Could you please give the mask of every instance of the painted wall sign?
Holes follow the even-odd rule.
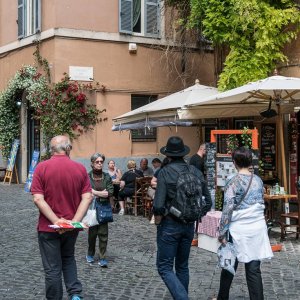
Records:
[[[30,192],[30,190],[32,182],[34,172],[36,167],[38,163],[39,157],[40,152],[38,151],[34,151],[32,155],[32,159],[31,164],[29,170],[28,178],[27,178],[24,190],[27,192]]]

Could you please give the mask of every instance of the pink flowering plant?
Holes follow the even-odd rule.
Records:
[[[71,82],[67,73],[65,73],[63,78],[50,89],[40,93],[37,92],[31,95],[31,104],[35,109],[35,118],[40,120],[42,132],[49,139],[54,136],[60,134],[68,134],[71,139],[76,138],[88,130],[92,130],[95,125],[99,121],[98,116],[100,112],[95,105],[89,104],[87,103],[86,88],[76,82]]]
[[[19,123],[20,109],[17,105],[17,101],[23,97],[24,92],[27,101],[22,101],[22,105],[27,105],[34,109],[34,118],[40,121],[40,125],[42,133],[44,145],[47,146],[51,138],[56,135],[65,134],[69,135],[70,139],[75,139],[85,132],[91,130],[100,120],[99,115],[101,112],[95,105],[89,104],[88,97],[96,88],[90,83],[86,85],[71,81],[66,72],[60,82],[51,85],[43,74],[38,71],[36,67],[30,66],[26,66],[17,72],[13,79],[9,83],[7,89],[0,94],[0,145],[3,146],[2,153],[4,157],[8,156],[12,141],[20,136],[20,125]]]

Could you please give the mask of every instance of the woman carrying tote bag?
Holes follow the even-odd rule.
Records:
[[[233,152],[232,156],[234,164],[239,173],[229,180],[225,187],[224,194],[224,203],[219,232],[220,232],[219,241],[225,245],[227,242],[226,236],[229,230],[230,241],[233,242],[237,255],[236,261],[234,267],[236,271],[239,262],[245,263],[246,278],[248,287],[249,295],[251,300],[260,300],[264,299],[263,292],[263,287],[260,266],[262,260],[270,258],[273,256],[267,232],[267,228],[264,215],[265,206],[263,196],[264,193],[262,180],[257,176],[252,174],[248,169],[252,164],[252,154],[250,150],[242,147]],[[234,275],[223,268],[221,273],[219,293],[217,300],[229,299],[229,291]]]

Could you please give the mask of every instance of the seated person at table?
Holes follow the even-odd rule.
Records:
[[[154,173],[151,167],[148,167],[148,160],[145,158],[143,158],[140,162],[140,169],[138,170],[142,171],[144,176],[153,176],[153,172]]]
[[[162,164],[161,160],[159,158],[155,158],[152,160],[152,164],[154,172],[154,173],[160,169]]]
[[[124,173],[122,177],[121,178],[119,196],[118,194],[119,200],[120,210],[119,215],[124,215],[125,202],[125,198],[133,196],[135,191],[135,179],[144,176],[142,172],[142,171],[136,169],[136,164],[134,160],[129,160],[127,164],[128,171]]]
[[[116,168],[115,163],[113,160],[110,160],[108,163],[108,173],[110,176],[111,177],[114,188],[113,198],[118,199],[118,194],[120,187],[120,182],[122,175],[121,170]]]

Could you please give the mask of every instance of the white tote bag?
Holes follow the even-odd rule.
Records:
[[[99,224],[97,220],[96,214],[95,201],[96,201],[94,197],[92,204],[91,204],[89,209],[88,209],[86,214],[83,219],[82,222],[86,224],[90,227],[94,226]]]

